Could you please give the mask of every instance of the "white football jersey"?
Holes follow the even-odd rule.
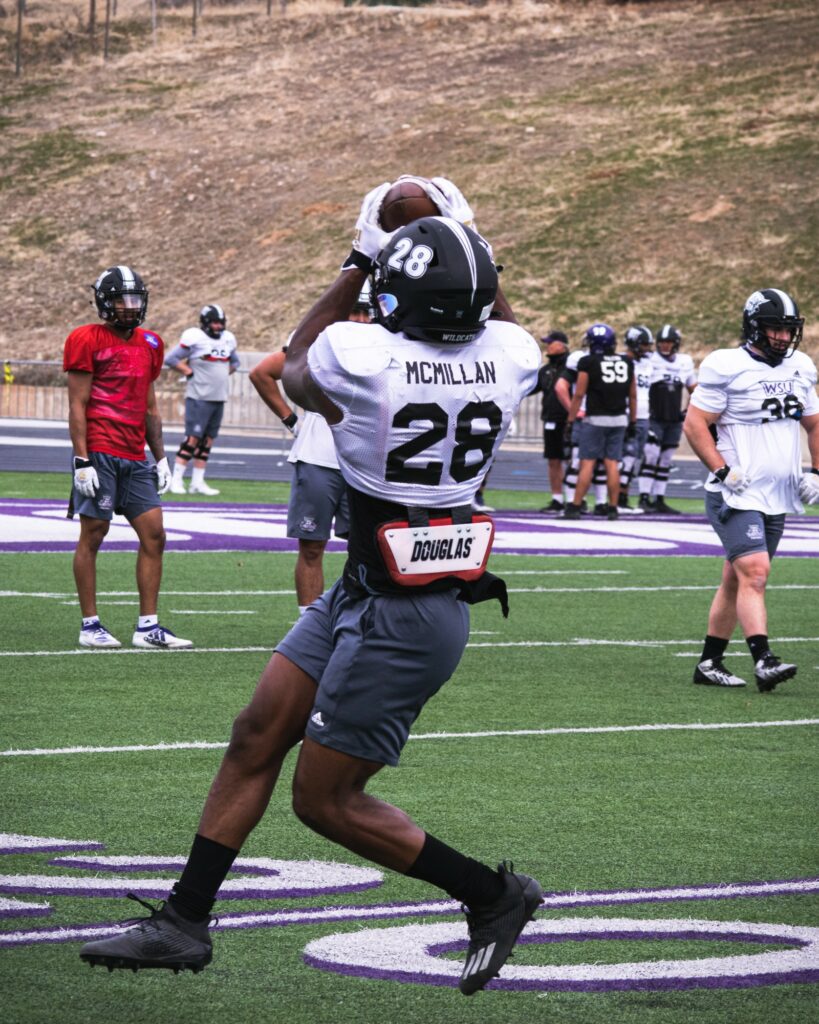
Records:
[[[186,387],[186,398],[224,402],[228,399],[230,369],[240,367],[236,337],[228,330],[224,330],[217,340],[198,327],[190,327],[183,332],[179,343],[166,359],[166,365],[174,366],[181,359],[186,359],[194,374],[188,379]]]
[[[649,393],[652,380],[652,364],[650,355],[642,359],[633,361],[637,392],[637,420],[644,420],[649,418]]]
[[[685,353],[676,352],[672,360],[665,359],[658,351],[654,351],[649,357],[651,373],[651,384],[664,381],[671,384],[681,384],[688,388],[693,387],[697,382],[697,376],[691,356]]]
[[[718,350],[707,356],[700,366],[699,385],[691,397],[691,404],[704,411],[720,414],[716,425],[718,437],[717,447],[728,466],[739,466],[751,477],[751,484],[742,495],[736,496],[710,476],[706,486],[708,491],[723,491],[725,503],[734,508],[759,510],[769,515],[803,511],[798,495],[798,484],[801,473],[800,423],[792,416],[801,409],[805,415],[819,414],[819,399],[816,394],[817,370],[810,358],[799,350],[775,367],[752,357],[744,348]]]
[[[488,470],[521,401],[535,387],[541,352],[533,337],[516,324],[492,320],[473,343],[461,345],[436,345],[389,332],[378,324],[334,323],[323,331],[308,352],[309,367],[316,382],[344,414],[340,423],[331,426],[340,468],[348,484],[367,495],[395,503],[432,509],[468,505]]]
[[[317,413],[306,411],[300,419],[298,433],[292,445],[288,458],[289,463],[303,462],[326,468],[338,470],[339,466],[332,433],[324,417]]]

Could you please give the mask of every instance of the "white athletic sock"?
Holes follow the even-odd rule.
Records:
[[[154,626],[158,624],[158,616],[155,614],[143,616],[141,614],[138,618],[138,629],[143,630]]]
[[[82,628],[88,627],[99,622],[99,618],[97,614],[89,617],[83,617],[82,622]]]
[[[174,462],[173,479],[174,483],[181,483],[183,479],[185,471],[187,467],[187,463],[179,459]]]
[[[192,471],[192,486],[197,487],[201,485],[204,481],[205,469],[200,467],[194,467]]]

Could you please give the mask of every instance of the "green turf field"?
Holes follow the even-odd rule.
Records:
[[[799,676],[770,695],[696,687],[690,681],[720,563],[712,558],[550,558],[505,556],[492,561],[512,589],[509,621],[491,604],[474,609],[472,639],[456,675],[421,715],[398,769],[381,772],[371,789],[399,805],[440,838],[489,863],[508,857],[556,893],[768,882],[818,876],[816,783],[819,706],[819,627],[816,566],[811,559],[778,558],[767,603],[777,652],[799,663]],[[192,652],[73,652],[78,621],[69,554],[0,555],[0,587],[33,596],[1,597],[0,833],[104,843],[97,855],[158,858],[185,855],[233,717],[246,701],[270,650],[295,618],[291,554],[167,553],[161,619],[198,645]],[[29,876],[93,883],[111,872],[48,864],[61,854],[32,852],[1,857],[2,899],[51,904],[53,915],[0,921],[0,982],[4,1019],[14,1024],[259,1021],[364,1024],[386,1021],[611,1024],[615,1022],[806,1022],[817,1018],[819,987],[804,981],[750,987],[647,991],[485,991],[468,1000],[449,987],[351,976],[305,964],[304,947],[323,936],[366,937],[367,929],[457,923],[457,914],[396,920],[387,909],[376,918],[219,931],[213,963],[201,975],[92,971],[78,961],[79,940],[1,947],[7,933],[98,924],[132,916],[139,908],[121,898],[48,893]],[[790,894],[718,899],[549,907],[542,920],[627,918],[636,922],[631,937],[531,943],[521,947],[511,966],[621,965],[626,975],[653,961],[740,957],[797,948],[784,939],[750,943],[738,925],[732,938],[648,938],[645,922],[685,919],[818,927],[819,897],[798,890]],[[307,831],[289,810],[290,759],[267,814],[242,856],[301,862],[313,859],[365,867],[365,862]],[[370,906],[439,899],[440,894],[421,883],[385,872],[382,885],[357,892],[219,902],[218,913]],[[100,609],[106,626],[126,641],[136,613],[132,554],[103,550],[99,560]],[[748,678],[751,660],[739,641],[729,667]],[[137,877],[173,879],[177,872],[142,869]],[[328,579],[340,569],[341,556],[326,558]]]

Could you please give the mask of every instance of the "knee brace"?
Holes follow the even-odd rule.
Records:
[[[194,453],[195,458],[203,461],[207,461],[211,450],[211,444],[202,439],[197,446]]]
[[[188,444],[187,439],[181,443],[177,452],[176,459],[184,463],[186,463],[194,456],[195,452],[194,446]]]

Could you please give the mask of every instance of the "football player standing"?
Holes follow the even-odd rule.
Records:
[[[726,552],[721,583],[712,602],[701,660],[694,671],[694,682],[722,686],[745,686],[745,681],[726,670],[722,658],[738,621],[752,656],[757,688],[766,693],[796,674],[797,665],[784,663],[769,648],[765,588],[788,513],[804,512],[802,503],[819,504],[819,399],[816,394],[817,370],[809,356],[798,351],[804,323],[794,298],[779,289],[765,288],[750,295],[743,310],[742,348],[712,352],[700,365],[700,383],[690,403],[683,429],[691,447],[709,471],[706,488],[706,513]],[[807,433],[811,467],[803,473],[801,464],[800,424]]]
[[[468,639],[470,604],[497,597],[507,607],[504,582],[484,570],[492,536],[491,519],[473,514],[471,503],[523,397],[532,390],[541,358],[536,341],[518,325],[498,288],[498,275],[487,243],[465,224],[472,212],[453,184],[436,178],[436,202],[444,216],[422,218],[387,235],[379,225],[380,205],[389,183],[369,192],[362,205],[354,248],[338,277],[298,326],[288,350],[283,381],[291,400],[324,416],[333,433],[341,471],[347,483],[351,514],[348,559],[342,577],[308,609],[278,646],[261,677],[249,706],[236,718],[229,746],[207,800],[189,859],[166,904],[127,932],[83,946],[82,959],[111,967],[203,968],[211,959],[209,915],[218,890],[241,846],[266,810],[285,755],[301,741],[293,783],[294,813],[313,830],[375,863],[436,886],[466,906],[469,944],[459,988],[470,995],[496,976],[543,897],[539,882],[504,865],[494,870],[424,831],[403,811],[365,792],[368,782],[385,765],[396,765],[416,716],[456,669]],[[368,272],[372,278],[377,324],[346,323]]]
[[[667,505],[665,498],[673,458],[681,440],[683,415],[682,406],[684,388],[691,394],[696,386],[697,378],[692,359],[688,354],[680,353],[681,335],[678,329],[670,324],[664,324],[657,336],[656,349],[651,358],[651,383],[649,393],[649,433],[645,444],[643,462],[639,475],[639,507],[646,511],[667,514],[679,514],[679,510]]]
[[[626,348],[625,357],[633,360],[637,392],[637,415],[634,436],[626,440],[622,459],[620,465],[620,491],[618,506],[620,510],[629,509],[629,487],[636,468],[640,465],[649,430],[649,395],[651,380],[651,356],[654,344],[653,334],[649,328],[643,325],[634,325],[627,330],[624,339]],[[637,512],[644,511],[638,507]]]
[[[186,379],[185,422],[186,439],[181,443],[176,456],[170,493],[186,494],[183,478],[188,464],[193,460],[190,493],[214,496],[221,492],[205,482],[205,472],[213,443],[219,432],[228,395],[229,378],[240,366],[236,337],[226,327],[227,320],[223,307],[210,303],[200,310],[200,326],[185,329],[178,344],[168,355],[164,364],[178,372]]]
[[[92,648],[119,648],[121,643],[99,621],[96,599],[96,558],[115,512],[124,514],[137,534],[139,545],[136,567],[140,614],[131,642],[138,647],[169,649],[191,647],[193,642],[179,638],[158,623],[157,609],[165,536],[159,496],[168,490],[172,478],[165,453],[154,385],[163,365],[163,343],[160,335],[142,328],[148,305],[148,292],[139,274],[124,264],[104,270],[93,287],[95,305],[104,324],[88,324],[73,330],[65,341],[63,367],[68,375],[69,429],[73,450],[73,486],[68,516],[80,515],[80,535],[72,564],[83,618],[78,644]],[[146,442],[156,460],[156,468],[150,468],[145,457]]]

